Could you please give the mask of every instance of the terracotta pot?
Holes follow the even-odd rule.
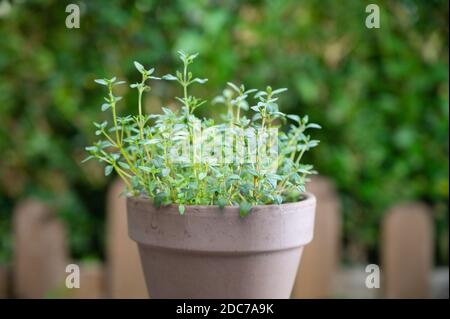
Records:
[[[129,235],[138,245],[149,294],[152,298],[289,298],[293,285],[304,246],[312,240],[316,200],[312,194],[306,194],[302,201],[277,205],[254,206],[247,217],[239,217],[239,208],[230,206],[221,209],[216,206],[187,206],[183,217],[179,214],[177,205],[164,206],[157,210],[148,199],[141,197],[128,197],[127,203]]]

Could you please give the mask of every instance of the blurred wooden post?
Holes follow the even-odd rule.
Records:
[[[382,245],[381,249],[382,257],[382,266],[381,270],[383,278],[382,287],[385,298],[427,298],[431,296],[430,286],[431,282],[432,261],[433,249],[433,230],[430,209],[425,205],[418,203],[411,203],[397,205],[390,210],[383,221],[382,230]]]
[[[148,298],[145,282],[136,243],[131,240],[128,236],[126,205],[126,197],[120,194],[124,189],[124,184],[120,181],[115,181],[111,186],[108,193],[107,202],[107,264],[108,270],[107,281],[110,298]]]
[[[16,297],[23,298],[43,298],[54,290],[65,286],[65,268],[67,264],[67,258],[66,235],[64,226],[51,209],[46,205],[38,201],[30,199],[19,203],[16,207],[13,214],[13,234],[14,238],[13,277],[14,292]]]
[[[9,276],[8,270],[6,266],[0,265],[0,299],[3,299],[8,298],[8,274]]]
[[[341,226],[340,203],[333,184],[328,178],[322,177],[314,177],[311,182],[307,185],[307,190],[315,195],[317,200],[314,235],[312,242],[305,247],[297,276],[292,294],[292,298],[330,298],[333,290],[333,282],[339,261],[340,239]]]

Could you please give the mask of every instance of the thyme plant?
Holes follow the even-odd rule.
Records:
[[[100,110],[112,112],[110,122],[94,123],[99,141],[85,148],[90,155],[84,160],[96,159],[105,164],[104,173],[109,176],[114,170],[125,183],[127,196],[147,196],[158,206],[172,203],[178,204],[180,214],[184,213],[186,205],[239,205],[241,216],[247,215],[253,205],[274,204],[300,200],[309,175],[316,173],[311,165],[301,163],[305,152],[318,145],[319,141],[311,139],[305,132],[311,128],[321,128],[317,124],[309,123],[308,116],[288,115],[279,111],[278,98],[286,89],[273,89],[269,86],[264,90],[246,89],[244,85],[239,86],[229,82],[223,93],[212,101],[217,109],[223,105],[226,111],[220,124],[211,119],[199,119],[195,114],[195,110],[207,102],[190,94],[190,87],[195,84],[203,85],[208,80],[192,76],[189,68],[197,56],[179,51],[182,68],[173,75],[169,74],[159,77],[154,76],[154,68],[147,69],[138,62],[133,62],[141,77],[140,81],[129,86],[138,92],[137,115],[119,116],[117,108],[121,98],[114,93],[115,87],[126,83],[115,78],[94,80],[107,88],[107,96]],[[176,98],[181,107],[175,111],[163,106],[161,114],[143,114],[143,95],[151,90],[150,80],[163,80],[176,82],[181,88],[182,96]],[[281,130],[286,122],[291,122],[286,131]]]

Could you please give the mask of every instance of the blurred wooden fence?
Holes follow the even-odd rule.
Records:
[[[148,298],[136,246],[128,237],[125,208],[125,198],[119,195],[122,188],[121,182],[115,182],[110,188],[108,196],[107,213],[106,262],[102,263],[80,263],[69,259],[65,229],[50,207],[38,201],[30,199],[18,204],[13,214],[14,252],[13,264],[8,267],[0,265],[0,298],[14,297],[21,298]],[[391,208],[386,214],[381,227],[381,282],[379,290],[366,288],[366,279],[369,274],[365,272],[366,265],[357,265],[350,269],[340,267],[341,221],[340,203],[332,182],[325,177],[317,177],[308,185],[308,190],[317,196],[317,210],[314,241],[305,248],[301,264],[292,293],[292,298],[411,298],[432,297],[431,288],[433,269],[433,225],[429,208],[421,203],[401,203]],[[65,267],[72,262],[80,266],[80,289],[66,289],[65,284]],[[440,274],[439,284],[447,285],[448,298],[448,269],[447,276]]]

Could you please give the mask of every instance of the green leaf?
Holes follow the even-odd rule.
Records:
[[[144,172],[149,173],[153,172],[152,171],[150,167],[144,166],[139,166],[138,168]]]
[[[185,206],[182,204],[181,203],[178,207],[178,208],[180,215],[184,215],[185,211]]]
[[[231,87],[232,89],[238,93],[240,93],[240,89],[233,83],[231,82],[227,82],[227,85]]]
[[[189,54],[189,59],[192,60],[194,60],[199,54],[200,53],[195,53],[190,55]]]
[[[251,109],[254,111],[259,113],[260,111],[260,110],[259,106],[255,105],[256,106],[252,106]]]
[[[196,82],[202,84],[206,83],[206,82],[209,80],[205,78],[205,79],[196,78],[191,81],[192,82]]]
[[[320,141],[318,140],[312,140],[308,142],[307,145],[308,148],[312,148],[317,146],[318,144],[319,146]]]
[[[214,106],[214,104],[225,103],[225,98],[222,96],[216,96],[211,102]]]
[[[275,189],[277,186],[277,179],[268,177],[266,178],[267,182],[271,185],[271,187]]]
[[[228,176],[227,180],[230,181],[236,180],[240,180],[241,179],[239,175],[235,174],[231,174],[233,175]]]
[[[278,195],[275,195],[274,198],[274,202],[279,205],[282,204],[283,200],[282,196]]]
[[[289,89],[286,88],[282,88],[272,91],[272,95],[274,95],[285,92]]]
[[[143,145],[152,145],[160,143],[162,141],[159,139],[155,139],[157,138],[153,139],[145,140],[143,143]]]
[[[101,110],[104,111],[108,110],[108,109],[112,106],[108,103],[104,103],[103,105],[102,103]]]
[[[164,177],[169,175],[170,174],[170,170],[169,168],[165,168],[161,170],[161,175]]]
[[[306,125],[306,128],[310,128],[321,129],[321,126],[317,124],[313,123],[308,123],[310,124]]]
[[[104,170],[104,172],[105,176],[106,176],[110,175],[113,170],[113,166],[111,165],[107,165]]]
[[[160,208],[163,202],[166,195],[164,192],[160,192],[156,194],[154,198],[154,203],[155,207]]]
[[[310,116],[306,115],[302,118],[302,120],[304,123],[308,123],[309,119],[309,117]]]
[[[174,76],[170,74],[165,74],[167,75],[162,76],[162,79],[171,81],[176,80],[177,80],[177,77]]]
[[[145,71],[146,73],[146,71],[143,65],[136,61],[134,61],[134,64],[136,68],[139,72],[143,74]]]
[[[127,163],[121,162],[119,160],[118,165],[125,169],[130,170],[130,167]]]
[[[85,147],[85,150],[89,152],[94,152],[98,151],[98,147],[96,146],[89,146]]]
[[[253,205],[249,203],[244,201],[245,202],[241,202],[239,206],[240,207],[239,214],[240,212],[240,217],[244,217],[246,216],[250,213],[252,206]]]
[[[300,123],[301,120],[299,116],[297,115],[292,114],[288,114],[287,116],[286,114],[286,117],[298,123]]]
[[[267,92],[263,91],[260,91],[256,93],[254,97],[257,99],[268,95]]]
[[[218,205],[220,209],[222,209],[226,206],[227,202],[225,198],[221,197],[217,200],[217,205]]]
[[[94,81],[99,84],[102,85],[107,86],[108,84],[108,82],[106,80],[102,79],[95,79]]]
[[[248,168],[247,171],[248,173],[255,177],[259,177],[259,176],[258,172],[254,169],[252,168]]]
[[[94,156],[90,155],[92,156],[89,156],[84,159],[83,159],[81,163],[85,163],[85,162],[89,161],[89,160],[94,158]]]

